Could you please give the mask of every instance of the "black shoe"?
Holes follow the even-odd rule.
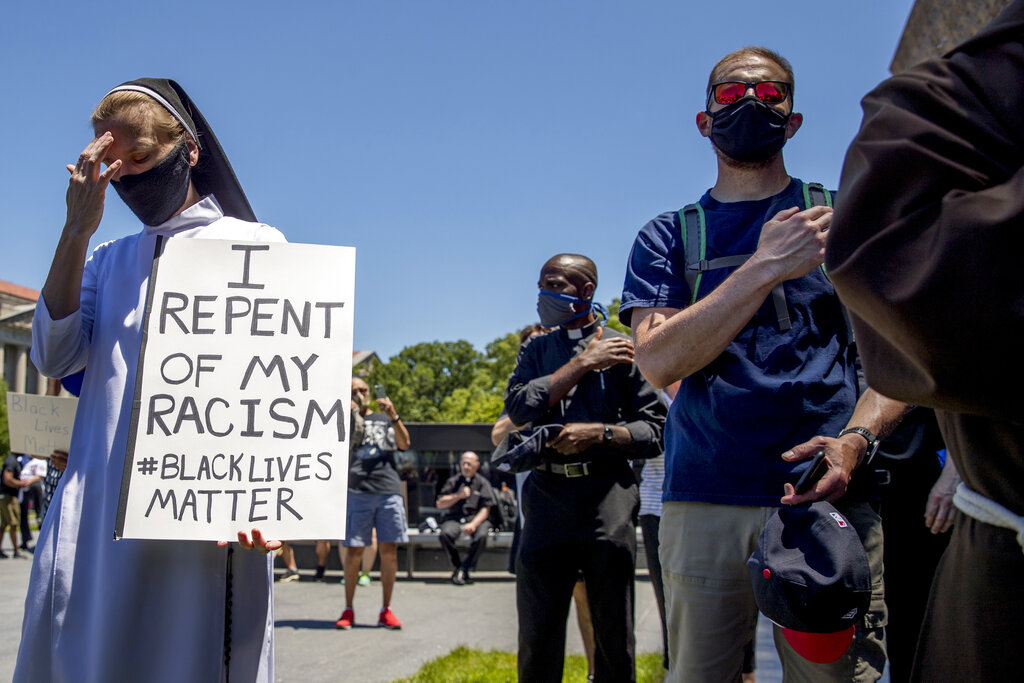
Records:
[[[30,554],[34,554],[34,548],[30,547],[26,544],[21,544],[20,548]]]
[[[454,585],[461,586],[467,584],[465,573],[463,569],[459,568],[452,574],[451,581]]]
[[[325,581],[325,566],[318,566],[316,569],[315,580],[320,581]]]
[[[296,569],[286,569],[285,573],[280,577],[279,582],[284,583],[296,581],[300,580],[300,572]]]
[[[460,569],[463,581],[466,585],[473,584],[474,582],[470,575],[469,570],[464,568]]]
[[[7,553],[1,550],[0,551],[0,559],[7,559],[8,557]]]

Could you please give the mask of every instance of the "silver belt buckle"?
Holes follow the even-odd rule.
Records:
[[[586,476],[589,474],[588,463],[580,462],[575,463],[568,463],[564,465],[564,475],[568,478],[576,478]]]

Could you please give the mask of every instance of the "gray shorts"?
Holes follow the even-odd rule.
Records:
[[[408,541],[407,528],[404,500],[400,494],[374,494],[349,491],[348,498],[346,528],[346,537],[343,542],[344,547],[362,547],[372,545],[372,530],[376,527],[378,543],[404,543]]]

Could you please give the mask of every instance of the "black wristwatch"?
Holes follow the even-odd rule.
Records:
[[[837,437],[840,438],[847,434],[855,433],[863,437],[867,442],[867,448],[866,455],[862,464],[865,464],[870,462],[878,449],[880,441],[874,434],[864,427],[855,426],[849,427],[841,431]]]
[[[611,426],[605,424],[602,439],[603,443],[611,443],[613,436],[613,432]]]

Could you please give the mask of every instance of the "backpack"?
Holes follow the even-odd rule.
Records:
[[[492,519],[493,528],[498,531],[514,531],[517,519],[517,502],[515,492],[505,484],[503,483],[500,490],[496,491],[495,495],[497,502],[494,509],[497,513],[497,519]]]
[[[726,256],[706,261],[706,223],[703,209],[699,203],[687,205],[678,211],[685,256],[684,276],[691,291],[691,305],[697,301],[702,274],[706,271],[743,265],[753,254]],[[803,183],[804,208],[808,209],[814,206],[833,206],[832,192],[827,191],[820,183]],[[792,328],[782,282],[772,289],[772,299],[781,332]]]

